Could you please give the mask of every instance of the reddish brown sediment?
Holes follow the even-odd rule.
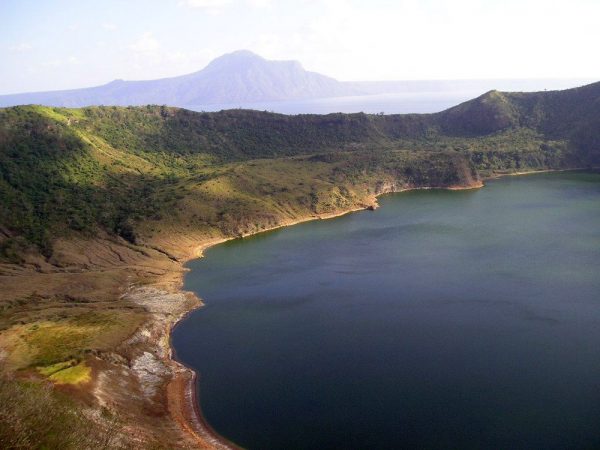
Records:
[[[206,421],[203,416],[197,405],[196,376],[195,372],[190,369],[183,367],[177,371],[167,386],[167,394],[169,411],[171,416],[184,431],[190,434],[197,443],[198,448],[207,449],[235,449],[240,448],[226,440],[215,432]]]

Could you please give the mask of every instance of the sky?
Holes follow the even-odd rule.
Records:
[[[179,75],[200,70],[213,58],[238,49],[249,49],[268,59],[296,59],[306,68],[343,80],[477,79],[526,78],[600,78],[599,38],[600,0],[295,0],[0,0],[0,94],[85,87],[103,84],[115,79],[151,79]]]

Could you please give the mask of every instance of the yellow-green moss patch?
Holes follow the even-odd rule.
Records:
[[[75,366],[65,368],[56,372],[49,376],[49,379],[58,384],[78,384],[88,382],[91,380],[91,368],[84,363],[81,363]]]
[[[42,367],[38,367],[37,370],[40,374],[49,377],[55,373],[73,366],[77,363],[75,360],[71,360],[62,362]]]

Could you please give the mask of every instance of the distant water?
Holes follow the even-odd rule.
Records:
[[[476,96],[469,92],[464,93],[458,92],[420,92],[418,93],[400,93],[342,97],[296,101],[291,101],[233,104],[217,104],[192,107],[187,108],[198,111],[217,111],[237,108],[250,109],[287,114],[325,114],[338,112],[347,113],[353,113],[362,112],[371,114],[426,113],[440,111],[470,99]]]
[[[206,251],[206,257],[192,262],[184,286],[204,298],[206,306],[192,313],[172,334],[178,357],[200,373],[200,404],[209,423],[221,434],[249,449],[600,449],[600,174],[564,173],[507,178],[489,182],[485,189],[470,191],[417,191],[381,197],[381,209],[350,214],[333,220],[311,222],[221,245]]]
[[[197,111],[216,111],[239,108],[288,114],[306,114],[351,113],[362,112],[372,114],[429,113],[438,112],[479,96],[488,91],[494,89],[505,91],[536,91],[571,88],[595,81],[584,79],[528,79],[526,80],[474,80],[381,82],[358,82],[357,90],[363,85],[365,90],[382,90],[390,89],[390,93],[294,101],[264,102],[229,104],[214,104],[189,106],[185,108]]]

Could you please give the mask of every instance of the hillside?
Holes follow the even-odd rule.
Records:
[[[81,425],[116,435],[122,447],[157,448],[191,447],[204,437],[190,437],[190,421],[178,390],[192,383],[191,375],[168,359],[168,328],[179,316],[197,305],[197,300],[179,291],[184,262],[212,243],[302,221],[376,206],[376,194],[418,187],[461,188],[479,187],[483,177],[513,172],[598,166],[600,162],[600,82],[572,90],[534,93],[491,92],[438,114],[389,115],[342,114],[290,116],[245,110],[199,113],[172,107],[93,107],[78,109],[25,106],[0,109],[0,292],[0,370],[17,380],[0,384],[0,396],[35,396],[35,402],[60,412],[47,419],[53,436],[70,436],[63,417],[71,411],[102,411]],[[31,414],[12,402],[11,417],[26,424]],[[31,380],[50,380],[56,389],[47,392],[28,387]],[[0,442],[18,435],[19,429],[4,433],[0,426]],[[69,443],[61,443],[61,448],[77,448],[77,432]],[[63,408],[61,392],[72,402]]]
[[[345,85],[332,78],[316,73],[307,71],[296,61],[269,61],[249,51],[238,51],[218,57],[200,71],[182,76],[148,81],[132,81],[116,80],[102,86],[72,90],[28,93],[0,96],[0,106],[35,104],[51,106],[78,107],[94,105],[130,105],[163,104],[178,106],[187,106],[213,104],[233,104],[247,102],[261,102],[283,100],[294,100],[352,95],[362,92],[354,87]]]
[[[245,161],[276,158],[278,163],[312,165],[316,161],[335,162],[335,170],[342,184],[348,184],[348,173],[361,173],[361,183],[368,183],[371,178],[394,177],[409,165],[425,171],[423,155],[449,161],[460,159],[485,175],[492,171],[571,167],[599,164],[600,84],[564,91],[524,94],[492,91],[478,98],[437,114],[376,116],[361,114],[345,114],[288,116],[255,111],[233,110],[211,113],[199,113],[167,107],[59,109],[30,106],[2,110],[0,134],[2,178],[1,183],[4,234],[24,238],[49,252],[49,224],[60,224],[61,232],[87,230],[92,232],[99,226],[109,232],[127,233],[122,228],[161,214],[163,206],[189,202],[211,203],[212,199],[186,188],[191,181],[196,184],[223,177],[237,167],[250,168],[265,163],[240,164]],[[14,239],[5,237],[3,247],[5,256]],[[408,178],[401,180],[408,184],[422,184],[424,180]],[[202,223],[217,225],[215,218],[204,217]],[[433,180],[436,185],[451,184],[446,180]],[[258,193],[255,202],[265,203]]]

